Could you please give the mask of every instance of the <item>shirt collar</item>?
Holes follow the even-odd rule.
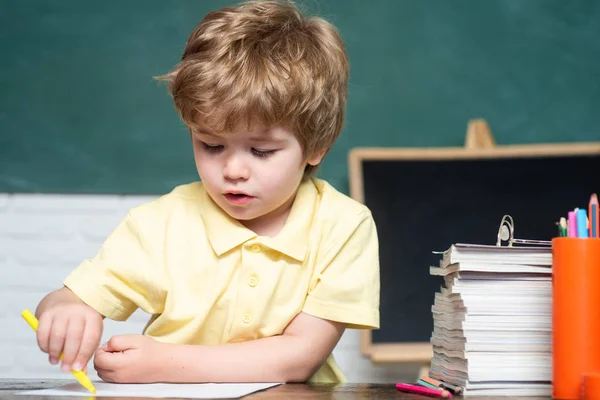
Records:
[[[310,231],[315,213],[319,194],[312,179],[308,179],[300,185],[285,225],[277,235],[271,238],[267,237],[262,239],[262,243],[271,248],[289,256],[294,259],[300,261],[304,260],[309,247]]]
[[[202,215],[205,225],[208,239],[215,253],[219,256],[244,243],[254,238],[258,238],[261,243],[270,248],[299,261],[303,261],[308,250],[310,229],[314,215],[319,193],[311,178],[300,184],[293,204],[285,224],[281,231],[274,237],[260,237],[236,220],[232,218],[213,201],[204,188],[201,200],[203,202]]]

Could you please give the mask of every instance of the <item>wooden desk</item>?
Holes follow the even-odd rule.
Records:
[[[303,400],[301,399],[320,400],[328,399],[337,400],[368,400],[385,400],[389,399],[398,400],[430,400],[434,398],[403,393],[396,390],[393,384],[355,384],[333,385],[286,384],[247,396],[243,400],[263,400],[284,399]],[[45,396],[29,396],[15,395],[16,391],[49,388],[74,382],[59,380],[12,380],[0,379],[0,400],[73,400],[79,398],[72,396],[57,397]],[[551,398],[519,398],[511,397],[510,400],[547,400]],[[477,397],[476,400],[490,400],[492,397]],[[124,398],[113,398],[107,397],[108,400],[127,400]],[[492,399],[508,400],[508,397],[497,397]],[[92,399],[87,396],[79,399]],[[131,398],[131,400],[139,400],[142,398]],[[461,399],[456,395],[453,399]]]

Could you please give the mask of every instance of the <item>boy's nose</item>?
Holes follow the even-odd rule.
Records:
[[[229,180],[244,180],[248,179],[249,175],[249,170],[245,164],[241,157],[233,155],[228,157],[224,166],[224,170],[223,170],[225,178]]]

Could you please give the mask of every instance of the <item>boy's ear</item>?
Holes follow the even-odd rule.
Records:
[[[328,149],[324,149],[317,152],[307,160],[307,163],[312,166],[318,165],[321,161],[325,155],[327,153]]]

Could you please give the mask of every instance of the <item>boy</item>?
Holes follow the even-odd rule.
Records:
[[[181,186],[154,201],[134,208],[105,242],[95,258],[85,261],[64,280],[64,287],[47,295],[35,310],[39,320],[38,343],[54,365],[63,351],[62,370],[83,369],[95,352],[94,365],[101,379],[113,382],[344,382],[344,377],[330,354],[346,328],[379,328],[379,269],[376,227],[368,209],[311,175],[342,130],[347,94],[348,62],[343,43],[335,29],[321,18],[305,18],[291,2],[256,1],[208,13],[189,38],[180,63],[165,78],[179,114],[189,128],[195,161],[201,181]],[[142,335],[114,336],[98,349],[104,317],[125,321],[138,307],[152,315]]]

